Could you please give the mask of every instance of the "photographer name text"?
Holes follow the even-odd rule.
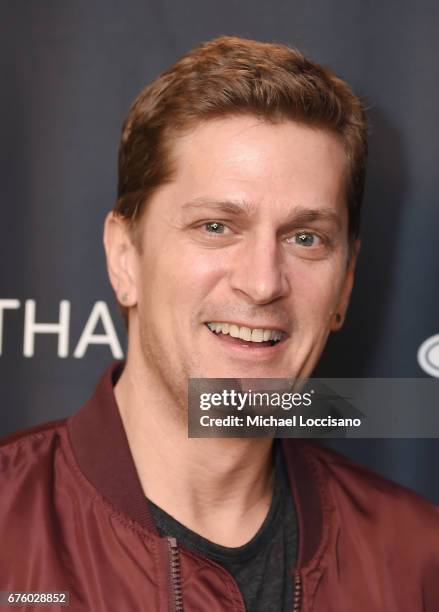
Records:
[[[224,428],[247,427],[255,427],[259,428],[264,427],[274,428],[289,427],[302,427],[307,428],[320,427],[324,428],[329,427],[360,427],[362,423],[360,418],[337,418],[329,416],[323,417],[305,417],[302,415],[293,415],[287,418],[276,417],[272,415],[267,416],[255,415],[257,416],[248,415],[244,417],[233,415],[228,415],[224,417],[211,417],[203,414],[200,418],[200,425],[203,427],[217,427]]]

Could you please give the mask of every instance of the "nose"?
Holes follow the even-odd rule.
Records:
[[[282,246],[278,241],[276,237],[268,234],[253,237],[241,245],[241,250],[235,256],[230,277],[230,283],[233,290],[245,296],[247,300],[255,304],[267,304],[287,295],[289,291],[289,284],[282,256]]]

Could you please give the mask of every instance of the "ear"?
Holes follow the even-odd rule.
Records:
[[[338,331],[342,328],[348,307],[354,280],[355,269],[358,255],[360,248],[360,240],[356,240],[352,247],[339,299],[335,312],[333,313],[330,327],[331,331]]]
[[[119,303],[126,307],[131,307],[136,305],[137,301],[137,291],[135,269],[135,263],[138,256],[136,248],[131,239],[128,222],[113,212],[110,212],[107,216],[105,221],[103,238],[109,277]]]

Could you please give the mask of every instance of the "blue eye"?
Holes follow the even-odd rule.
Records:
[[[313,245],[315,241],[315,235],[309,233],[303,232],[295,235],[295,242],[303,246],[313,246]]]
[[[215,233],[220,234],[224,233],[225,227],[225,225],[221,223],[217,222],[209,222],[205,224],[205,226],[206,230],[211,233]]]
[[[295,234],[293,237],[294,243],[300,245],[300,246],[311,247],[315,245],[317,237],[315,234],[307,232],[302,232]]]

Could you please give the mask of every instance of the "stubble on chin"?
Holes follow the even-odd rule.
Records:
[[[162,408],[168,410],[173,419],[183,427],[187,429],[188,401],[188,383],[189,377],[197,377],[197,374],[190,373],[186,365],[175,356],[171,359],[165,350],[159,339],[151,336],[142,325],[140,333],[140,345],[142,356],[143,366],[151,383],[154,387],[154,396],[161,398]]]

